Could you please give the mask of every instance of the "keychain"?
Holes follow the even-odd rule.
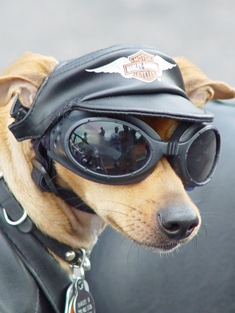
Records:
[[[87,282],[85,279],[84,268],[86,269],[87,268],[86,261],[87,263],[87,258],[84,253],[83,258],[84,258],[79,267],[79,273],[78,277],[73,277],[73,281],[68,288],[66,294],[65,309],[64,313],[96,313],[94,300],[90,292],[89,291],[89,287]]]

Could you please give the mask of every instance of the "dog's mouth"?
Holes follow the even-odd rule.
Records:
[[[181,242],[173,242],[162,244],[156,244],[142,243],[135,241],[134,242],[141,247],[154,252],[169,252],[174,250],[181,245]]]
[[[193,220],[190,215],[188,219],[182,219],[182,222],[179,218],[177,223],[168,222],[168,220],[155,220],[155,223],[141,223],[139,220],[139,223],[135,223],[131,222],[130,224],[122,226],[122,227],[112,218],[108,216],[107,220],[113,227],[132,241],[136,244],[142,248],[155,252],[169,252],[174,250],[182,244],[189,242],[196,234],[199,227],[200,223],[199,219],[196,214],[193,214]]]
[[[158,245],[155,247],[158,251],[162,252],[166,252],[171,251],[180,246],[180,243],[175,242],[175,243],[166,244],[162,245]]]

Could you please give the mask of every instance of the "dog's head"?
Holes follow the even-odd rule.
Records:
[[[11,190],[33,221],[44,233],[76,248],[90,249],[105,225],[107,223],[126,236],[142,246],[156,250],[167,251],[192,238],[197,232],[200,226],[200,213],[189,197],[184,185],[191,184],[192,177],[187,178],[184,170],[179,170],[179,155],[172,163],[164,154],[142,175],[142,165],[137,165],[136,169],[131,169],[131,160],[125,160],[129,170],[120,174],[97,173],[97,168],[102,167],[94,150],[89,154],[93,161],[88,161],[88,154],[84,155],[83,162],[87,162],[86,169],[79,175],[73,167],[68,166],[59,159],[66,154],[66,149],[60,153],[60,158],[52,158],[54,173],[50,178],[55,185],[72,191],[97,214],[84,212],[70,205],[57,195],[50,191],[42,191],[32,179],[32,173],[34,169],[33,160],[38,159],[42,149],[45,153],[52,140],[52,128],[62,119],[68,119],[73,107],[82,107],[83,112],[95,119],[96,115],[115,119],[115,113],[122,121],[117,126],[127,126],[135,132],[142,127],[138,140],[143,143],[134,148],[142,149],[142,162],[150,163],[150,159],[156,158],[157,150],[152,150],[152,146],[143,134],[153,132],[159,136],[158,141],[162,143],[168,141],[180,124],[188,123],[182,134],[187,133],[189,125],[196,125],[188,139],[198,136],[202,131],[197,129],[201,122],[211,119],[211,115],[200,108],[209,100],[230,98],[234,97],[234,90],[224,83],[211,81],[191,63],[183,58],[176,59],[179,67],[168,57],[158,52],[142,48],[132,50],[116,48],[83,58],[59,64],[54,58],[27,53],[9,67],[0,77],[0,122],[1,134],[0,157],[0,168]],[[113,157],[112,167],[116,166],[125,171],[119,155],[125,155],[123,151],[118,151],[119,157]],[[77,66],[83,67],[83,74],[75,79]],[[184,91],[184,86],[179,69],[182,73],[189,99]],[[78,97],[73,95],[77,78]],[[56,81],[57,78],[68,74],[66,80]],[[20,135],[17,141],[12,132]],[[82,138],[79,143],[86,143],[86,139]],[[113,122],[105,120],[108,124],[114,126]],[[34,111],[32,120],[28,116]],[[21,130],[16,129],[19,121]],[[135,174],[139,169],[140,175]],[[111,183],[103,182],[108,179]],[[136,152],[134,156],[136,163]]]

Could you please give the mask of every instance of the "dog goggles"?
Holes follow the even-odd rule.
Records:
[[[50,151],[48,151],[49,157],[58,162],[75,173],[87,179],[100,183],[116,185],[121,185],[135,183],[145,179],[153,170],[156,164],[163,156],[167,157],[171,165],[185,186],[201,186],[207,183],[212,177],[215,171],[218,160],[220,148],[220,136],[218,131],[214,126],[201,123],[192,123],[182,122],[168,141],[162,141],[159,135],[147,124],[141,120],[133,116],[117,115],[110,115],[105,117],[75,110],[64,117],[51,128],[50,135]]]

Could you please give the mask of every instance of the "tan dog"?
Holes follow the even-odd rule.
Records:
[[[188,241],[196,235],[201,223],[198,209],[192,202],[185,190],[181,181],[169,164],[166,158],[162,158],[157,164],[153,172],[145,179],[138,183],[122,186],[114,186],[95,183],[78,176],[59,164],[56,164],[57,184],[71,189],[77,194],[95,211],[97,215],[88,214],[77,210],[67,204],[63,200],[48,192],[41,192],[31,179],[32,163],[34,156],[30,140],[18,143],[7,127],[14,121],[10,116],[10,112],[13,101],[13,95],[17,93],[21,102],[29,108],[43,80],[53,69],[57,65],[57,61],[51,57],[44,57],[38,54],[26,53],[0,75],[0,131],[1,135],[0,154],[0,169],[11,191],[33,221],[42,232],[76,249],[83,248],[89,252],[107,223],[126,236],[141,246],[160,251],[173,249],[180,244]],[[189,98],[196,106],[201,107],[209,100],[233,98],[235,96],[234,89],[222,82],[215,82],[210,80],[198,69],[185,58],[177,58],[176,61],[181,69]],[[167,207],[176,210],[191,210],[195,216],[197,222],[189,227],[193,228],[189,236],[184,236],[175,243],[162,231],[157,219],[158,212]],[[177,122],[169,119],[148,117],[143,119],[159,133],[163,140],[168,139],[177,126]],[[67,263],[62,265],[67,267]]]

